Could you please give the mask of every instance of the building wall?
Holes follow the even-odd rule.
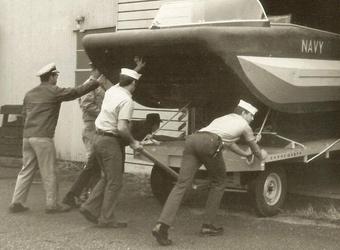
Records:
[[[9,104],[21,104],[25,93],[40,82],[35,75],[38,69],[50,62],[55,62],[60,72],[58,83],[59,87],[73,87],[75,82],[76,58],[76,24],[75,20],[77,16],[85,16],[85,21],[81,28],[86,29],[109,27],[115,26],[118,5],[116,0],[104,0],[98,1],[86,0],[0,0],[0,105]],[[56,132],[55,139],[58,157],[67,160],[84,160],[84,149],[81,140],[81,132],[82,128],[81,113],[77,101],[63,102]]]
[[[151,25],[152,21],[161,5],[165,0],[118,0],[118,14],[117,27],[117,31],[130,30],[143,29],[147,29]]]

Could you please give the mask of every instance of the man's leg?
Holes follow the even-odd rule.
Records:
[[[96,178],[96,183],[97,183],[100,177],[100,173],[101,171],[97,161],[94,153],[92,149],[92,153],[89,156],[87,163],[85,167],[81,172],[74,184],[72,186],[70,190],[66,195],[63,200],[63,203],[67,204],[73,207],[76,205],[75,202],[75,197],[79,198],[84,188],[88,187],[90,183],[93,178]],[[93,184],[94,188],[95,184]]]
[[[174,220],[186,190],[192,183],[194,177],[197,170],[201,164],[199,160],[196,156],[194,151],[195,145],[195,141],[191,138],[187,139],[182,159],[178,180],[176,184],[170,193],[164,206],[157,224],[153,229],[152,233],[157,240],[159,244],[164,246],[172,244],[172,241],[168,237],[168,229],[172,224]]]
[[[29,139],[25,138],[23,140],[23,166],[18,175],[14,192],[12,200],[12,205],[15,204],[23,204],[26,202],[29,190],[32,183],[33,179],[35,173],[38,168],[38,164],[37,160],[36,155],[29,141]]]
[[[58,186],[55,166],[56,162],[56,154],[54,142],[52,138],[30,138],[31,144],[35,151],[37,155],[38,162],[43,184],[46,194],[46,209],[57,209],[58,191]]]
[[[120,143],[117,138],[111,138],[101,145],[101,153],[103,165],[103,172],[105,177],[106,183],[105,189],[104,191],[103,202],[101,210],[101,214],[98,221],[99,224],[117,223],[114,213],[122,186],[123,172],[122,173],[123,165],[123,158]]]
[[[106,188],[106,178],[102,172],[102,176],[94,188],[86,202],[82,204],[80,211],[86,218],[92,222],[97,223],[98,219],[100,215],[103,201],[105,186]],[[104,163],[102,155],[102,150],[111,152],[112,148],[105,148],[105,146],[99,146],[105,143],[106,137],[98,135],[95,135],[93,148],[94,150],[94,154],[99,165],[103,172],[104,167]]]
[[[80,212],[89,220],[94,223],[98,223],[98,218],[100,215],[102,205],[103,201],[104,191],[106,185],[106,181],[104,176],[98,182],[91,193],[90,194],[89,198],[81,205]],[[90,219],[87,218],[90,217]]]
[[[182,160],[178,180],[174,187],[170,193],[164,206],[162,212],[158,221],[170,226],[172,225],[186,190],[191,185],[194,178],[195,173],[200,165],[200,161],[198,160],[196,156],[190,153],[184,153]]]
[[[220,203],[224,193],[226,185],[226,170],[224,161],[221,151],[216,156],[212,158],[210,157],[206,158],[204,163],[208,171],[211,180],[210,189],[208,197],[206,204],[206,209],[204,221],[201,231],[202,234],[213,235],[221,234],[223,232],[223,228],[219,227],[215,227],[214,225],[216,218],[217,213],[220,206]]]
[[[87,158],[88,159],[92,153],[93,151],[93,137],[94,139],[96,129],[94,121],[85,121],[84,124],[84,128],[82,132],[82,140],[86,150]]]

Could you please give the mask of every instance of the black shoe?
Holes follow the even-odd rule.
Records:
[[[203,224],[200,231],[200,235],[203,236],[215,236],[223,234],[224,229],[222,228],[224,227],[216,227],[212,224]]]
[[[70,193],[67,193],[62,202],[62,203],[67,205],[71,207],[72,208],[78,208],[79,206],[76,202],[76,196],[69,192]]]
[[[98,218],[92,214],[92,213],[87,210],[83,208],[80,208],[79,211],[85,218],[87,220],[95,224],[99,223],[98,222]]]
[[[24,206],[20,203],[14,203],[10,205],[9,210],[12,213],[17,213],[24,212],[29,210],[29,208]]]
[[[171,241],[168,237],[168,226],[162,223],[157,223],[155,227],[152,230],[152,234],[156,239],[159,244],[163,246],[167,246],[172,244],[172,239]]]
[[[46,214],[51,214],[62,213],[69,212],[71,209],[71,207],[65,204],[66,205],[57,205],[56,207],[52,208],[46,208],[45,211]]]
[[[126,228],[128,224],[125,222],[112,222],[108,223],[98,223],[96,226],[96,227],[101,228]]]

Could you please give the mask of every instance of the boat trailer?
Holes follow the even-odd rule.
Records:
[[[259,145],[269,153],[267,157],[263,162],[254,157],[250,160],[244,157],[239,156],[227,149],[223,149],[223,156],[225,160],[227,175],[227,186],[226,191],[243,192],[249,192],[254,199],[256,211],[260,216],[271,216],[278,213],[285,200],[287,189],[287,184],[286,167],[291,166],[298,163],[303,164],[307,167],[315,160],[322,157],[329,158],[331,153],[340,150],[340,139],[331,138],[299,142],[281,135],[273,131],[269,132],[264,129],[270,113],[269,109],[256,136],[260,138]],[[134,156],[136,158],[152,162],[154,166],[151,173],[151,184],[152,190],[157,199],[163,203],[177,180],[182,154],[184,147],[184,141],[170,141],[153,143],[144,141],[144,149]],[[191,187],[197,190],[208,188],[209,182],[205,168],[201,167]],[[183,112],[184,109],[180,109],[178,113]],[[247,145],[239,145],[243,148]]]

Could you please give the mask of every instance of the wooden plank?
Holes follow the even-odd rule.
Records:
[[[134,159],[134,157],[133,153],[127,153],[126,155],[125,162],[128,163],[132,164],[145,165],[152,166],[153,164],[147,161],[146,161],[139,159]]]
[[[125,3],[129,3],[144,2],[149,2],[160,1],[158,0],[119,0],[118,3],[119,4]]]
[[[6,168],[19,168],[19,170],[22,166],[22,159],[18,157],[7,157],[4,156],[0,157],[0,166]]]
[[[125,30],[142,29],[148,29],[151,25],[153,20],[151,19],[149,20],[138,20],[126,21],[122,21],[118,23],[117,28],[119,30]]]
[[[142,105],[136,102],[135,103],[135,109],[139,109],[150,110],[157,110],[156,108],[150,108]],[[178,111],[178,109],[167,109],[159,108],[161,109],[157,109],[160,111]]]
[[[3,156],[12,156],[21,157],[22,155],[22,149],[21,145],[4,145],[0,144],[0,155]]]
[[[177,113],[177,111],[173,111],[165,110],[164,111],[160,110],[150,110],[138,109],[134,109],[133,116],[134,119],[144,119],[148,113],[157,113],[159,114],[161,119],[167,121],[165,120],[169,120],[170,118],[174,121],[178,121],[180,117],[181,119],[182,117],[181,121],[187,121],[187,115],[182,113]]]
[[[7,137],[9,138],[4,137],[0,137],[0,144],[3,145],[22,145],[22,138],[13,138]]]
[[[23,134],[23,130],[21,129],[10,127],[0,127],[0,137],[7,137],[22,138]]]
[[[133,20],[150,19],[154,19],[156,15],[157,11],[158,10],[145,10],[147,11],[129,12],[125,12],[119,13],[118,18],[118,22],[122,21]]]
[[[118,6],[118,13],[122,12],[144,10],[158,10],[160,7],[162,3],[161,1],[152,1],[148,2],[143,2],[125,3],[120,3]]]
[[[4,105],[2,106],[1,106],[0,110],[0,114],[21,114],[22,112],[22,105]]]

